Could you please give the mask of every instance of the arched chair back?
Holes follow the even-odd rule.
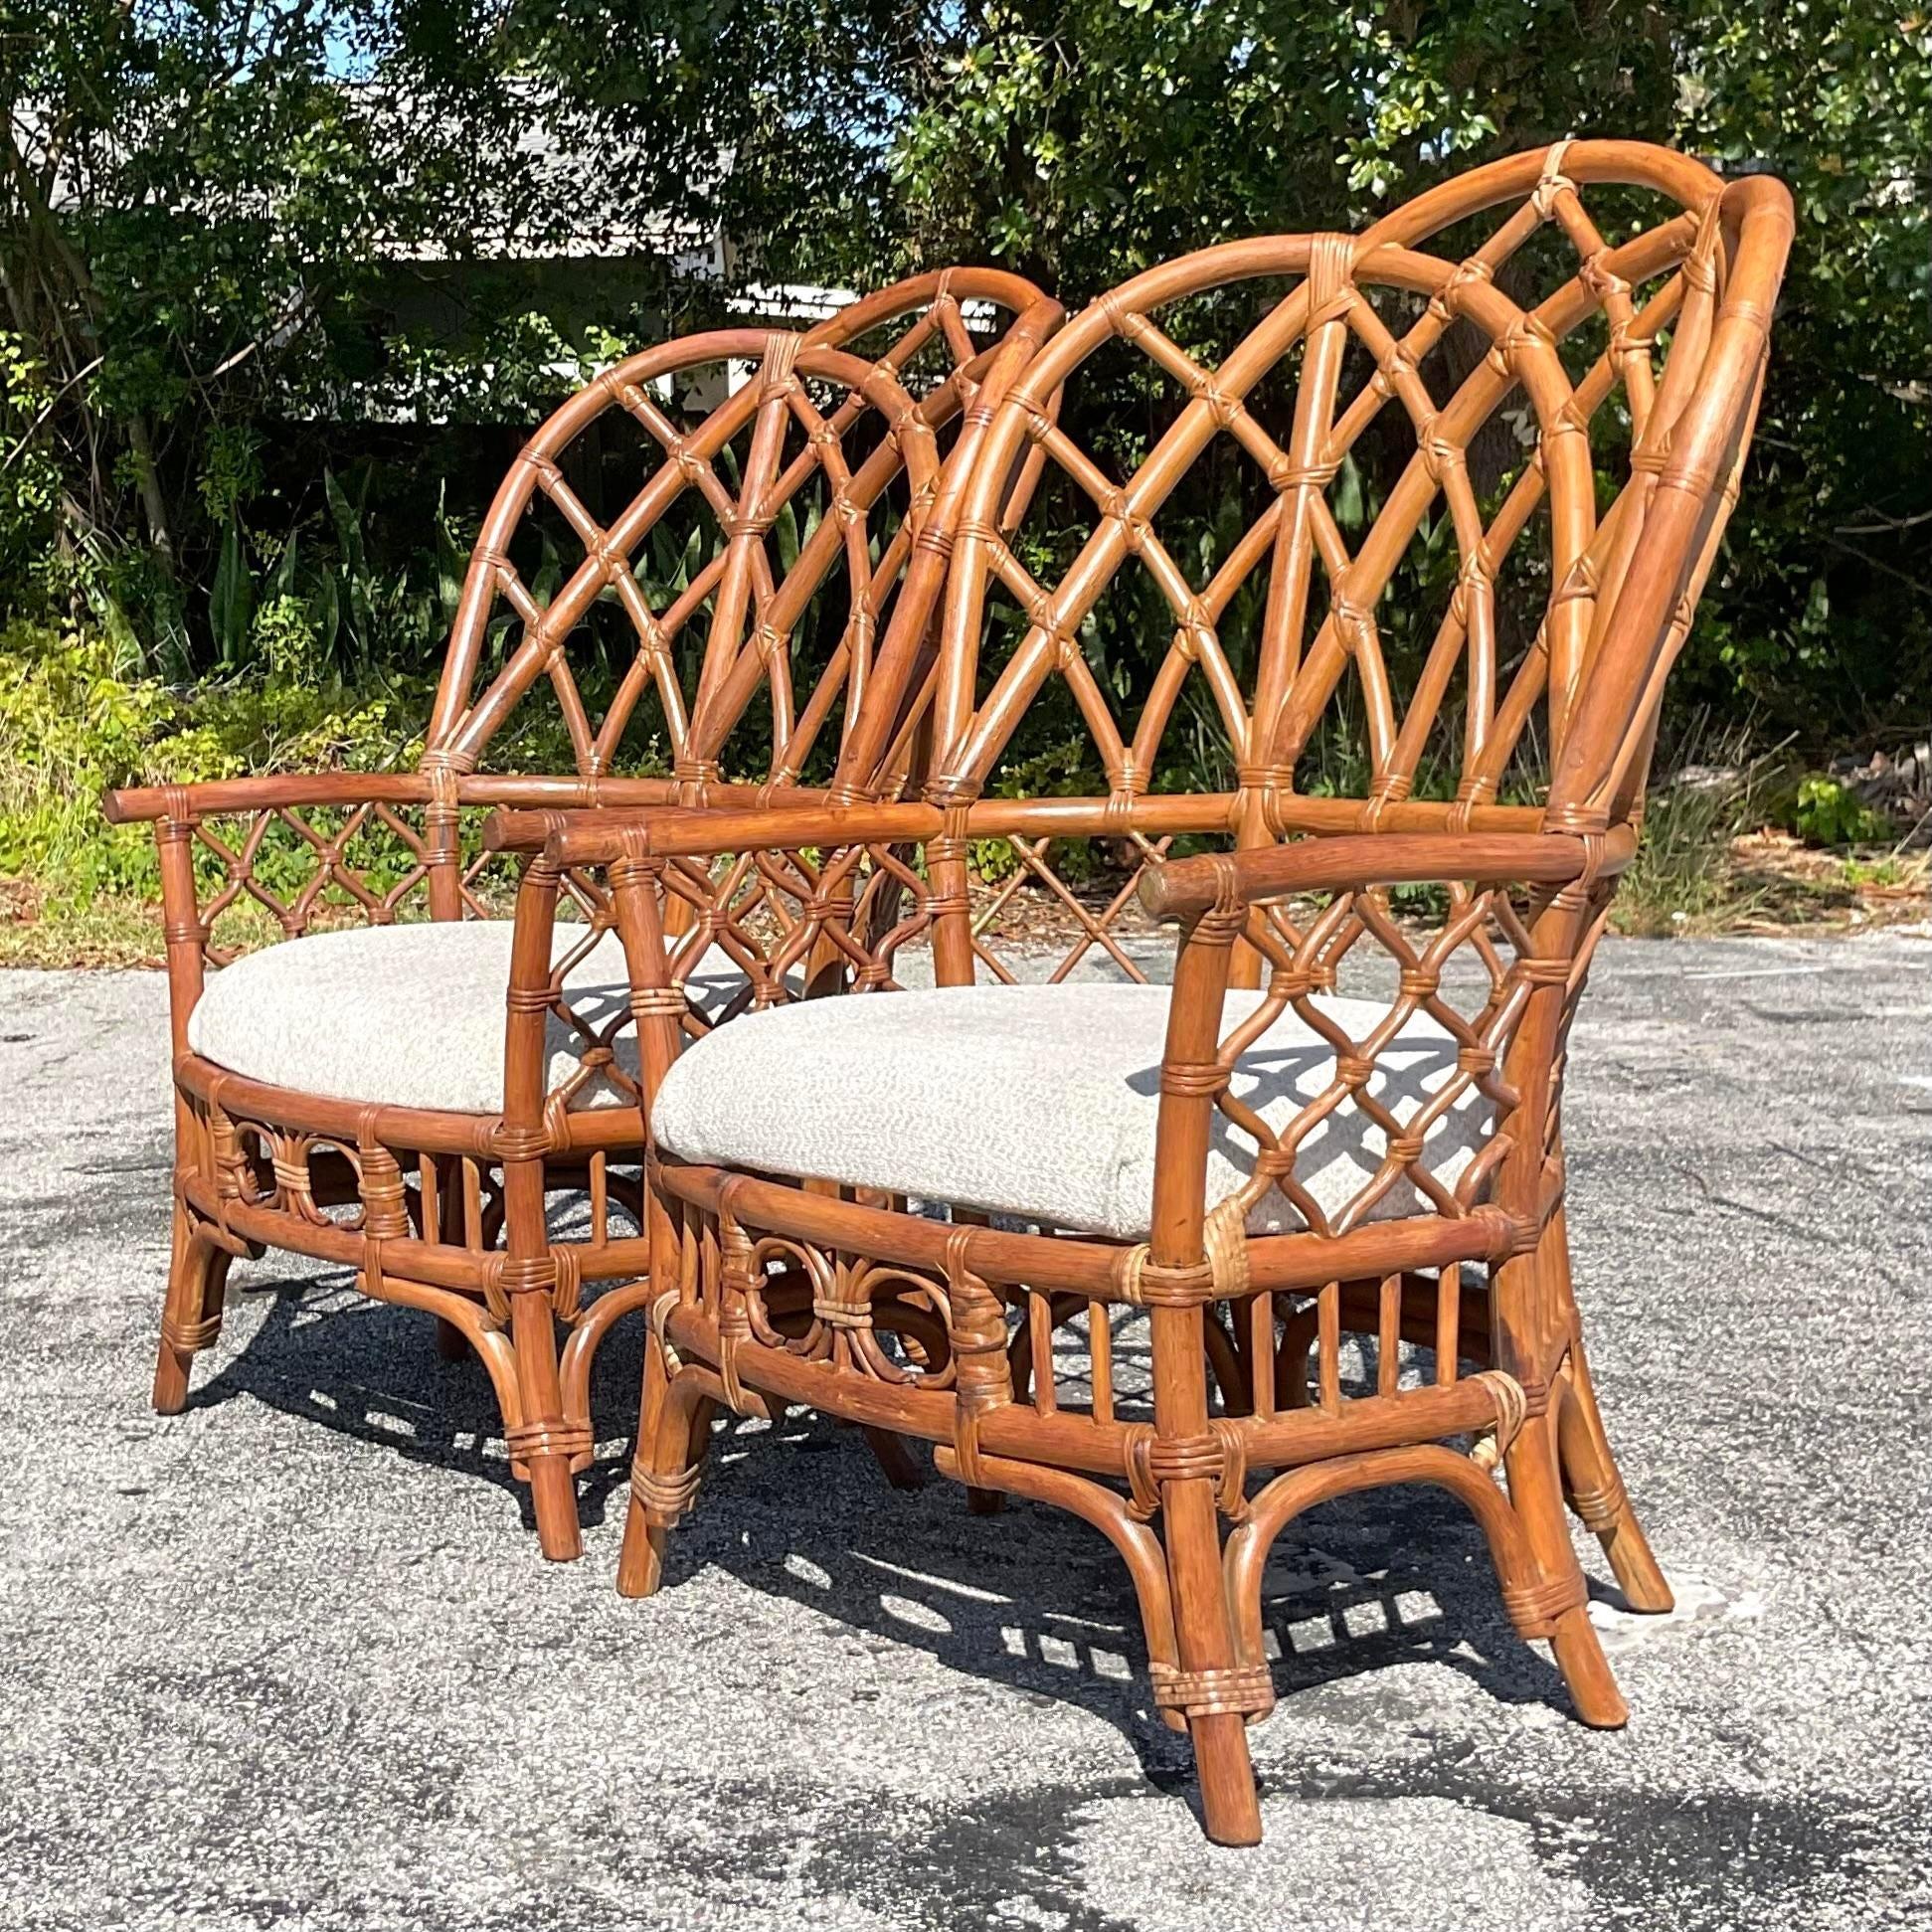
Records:
[[[757,783],[796,785],[819,751],[828,772],[838,737],[821,738],[834,715],[850,718],[964,415],[1003,345],[1035,342],[1058,315],[1024,279],[993,270],[951,269],[920,276],[850,305],[809,331],[726,329],[657,345],[613,367],[552,415],[519,453],[488,512],[470,563],[426,745],[425,767],[468,774],[518,749],[517,724],[543,695],[555,757],[584,779],[651,771],[687,785],[718,780],[726,765]]]
[[[263,790],[258,782],[125,791],[114,809],[129,816],[176,816],[189,827],[197,920],[207,965],[222,966],[271,928],[291,937],[339,925],[489,916],[505,910],[512,869],[478,845],[487,807],[638,805],[756,797],[830,774],[863,692],[873,650],[897,615],[924,631],[940,588],[961,475],[1002,386],[1060,320],[1060,310],[1018,275],[961,267],[926,273],[854,302],[806,332],[731,328],[654,346],[612,368],[561,406],[530,438],[497,490],[469,561],[416,772],[313,774]],[[1006,493],[1015,510],[1040,468],[1034,462]],[[601,895],[574,885],[586,910]]]
[[[1319,832],[1605,826],[1638,810],[1662,686],[1724,526],[1755,407],[1754,376],[1735,407],[1714,325],[1752,200],[1689,158],[1641,143],[1576,140],[1480,168],[1420,197],[1358,236],[1305,234],[1231,243],[1146,270],[1076,316],[1016,382],[998,416],[960,528],[935,704],[932,799],[954,809],[996,789],[1020,724],[1048,715],[1089,806],[1142,865],[1183,834],[1249,846]],[[1002,972],[995,917],[975,895],[969,912],[939,920],[941,977]],[[1132,869],[1103,900],[1087,897],[1069,966],[1106,955],[1131,976]],[[1017,872],[1065,898],[1084,833],[1014,839]],[[999,527],[999,479],[1029,448],[1049,469],[1017,531]],[[1118,646],[1157,625],[1170,641],[1146,678]],[[966,898],[965,865],[949,851],[934,875],[943,905]],[[1083,412],[1065,423],[1050,402],[1071,383]]]
[[[483,788],[494,802],[575,806],[751,802],[821,787],[860,714],[875,649],[895,625],[930,638],[964,478],[995,398],[1060,319],[1060,310],[1022,278],[1001,271],[960,268],[925,273],[852,304],[808,331],[726,329],[657,345],[612,368],[558,411],[531,439],[499,488],[472,556],[425,748],[424,772],[451,797],[485,765],[537,765],[537,776],[494,778]],[[491,858],[464,850],[450,809],[432,825],[431,888],[440,918],[479,909],[474,885]],[[909,727],[893,735],[878,782],[892,792],[904,784],[918,750]],[[603,892],[580,874],[570,888],[597,929],[609,924]],[[594,501],[620,432],[624,485],[608,506]],[[1025,461],[1006,492],[1011,517],[1040,471]],[[738,909],[749,920],[771,893],[755,875]],[[710,954],[709,932],[692,945],[688,966]],[[766,997],[756,976],[743,998]],[[673,930],[690,925],[674,902]]]

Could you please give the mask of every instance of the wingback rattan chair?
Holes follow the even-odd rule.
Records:
[[[1582,140],[1487,166],[1426,194],[1365,232],[1236,242],[1147,270],[1073,319],[1014,382],[975,463],[956,540],[936,668],[911,646],[884,652],[825,804],[809,809],[501,814],[494,841],[535,851],[522,885],[535,948],[571,866],[605,864],[637,995],[652,1150],[647,1184],[652,1327],[619,1587],[654,1591],[666,1535],[691,1505],[713,1411],[775,1415],[794,1403],[934,1443],[940,1467],[972,1488],[1058,1503],[1110,1536],[1136,1582],[1158,1710],[1193,1737],[1208,1835],[1247,1844],[1261,1831],[1244,1725],[1273,1703],[1260,1601],[1263,1565],[1282,1526],[1322,1499],[1388,1483],[1440,1485],[1474,1511],[1518,1633],[1548,1640],[1581,1719],[1614,1727],[1627,1713],[1592,1627],[1563,1508],[1566,1490],[1640,1602],[1669,1598],[1622,1498],[1581,1354],[1567,1260],[1559,1109],[1568,1034],[1620,873],[1631,860],[1662,694],[1736,494],[1793,221],[1787,191],[1642,144]],[[678,962],[716,930],[754,938],[772,929],[767,977],[830,946],[855,996],[787,1002],[710,1029],[674,988]],[[1019,718],[1047,703],[1090,743],[1105,794],[1020,800],[986,794]],[[1047,971],[1000,943],[1000,901],[972,884],[973,843],[998,839],[1078,923],[1074,947]],[[1065,386],[1105,381],[1149,425],[1141,447],[1084,447],[1046,405]],[[1164,624],[1173,642],[1129,722],[1102,650],[1109,608]],[[1221,461],[1244,513],[1218,550],[1167,524],[1181,480]],[[923,801],[877,804],[872,767],[915,713],[934,747]],[[1158,787],[1180,731],[1219,737],[1234,783],[1190,795]],[[1337,480],[1373,435],[1395,479],[1351,538]],[[1010,542],[997,521],[1006,480],[1030,448],[1050,464],[1034,516]],[[1135,909],[1181,927],[1171,989],[1145,985]],[[1130,857],[1108,893],[1072,892],[1069,858],[1097,840]],[[1499,435],[1508,459],[1487,504],[1474,472],[1480,438]],[[1317,781],[1352,743],[1365,751],[1355,794]],[[1537,620],[1507,636],[1502,583],[1525,587]],[[660,907],[683,900],[691,924],[667,945]],[[928,949],[936,989],[896,991]],[[1181,327],[1227,346],[1190,354]]]
[[[488,805],[783,801],[856,716],[875,649],[896,622],[926,634],[960,493],[939,497],[945,462],[969,459],[992,401],[1060,314],[1019,276],[963,268],[925,275],[860,301],[806,334],[737,329],[672,340],[616,365],[556,412],[519,454],[488,512],[470,562],[419,769],[414,774],[285,776],[114,792],[110,817],[152,820],[159,841],[177,1096],[173,1251],[152,1401],[164,1413],[184,1406],[192,1358],[217,1336],[231,1260],[279,1248],[349,1267],[366,1295],[435,1313],[446,1353],[480,1356],[501,1409],[512,1473],[529,1484],[543,1553],[567,1559],[581,1550],[574,1478],[592,1459],[591,1363],[614,1321],[643,1301],[637,1059],[629,989],[604,892],[574,880],[575,916],[519,960],[524,990],[512,993],[513,922],[477,832]],[[518,777],[519,730],[552,695],[575,769]],[[714,1013],[766,996],[720,947],[696,977]],[[634,493],[601,511],[607,444]],[[543,582],[558,537],[582,559]],[[648,457],[640,485],[615,433]],[[263,927],[284,943],[241,955]],[[662,777],[623,776],[653,756]]]

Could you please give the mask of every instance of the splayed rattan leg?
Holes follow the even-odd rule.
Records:
[[[583,1552],[575,1487],[567,1455],[545,1454],[531,1458],[528,1468],[533,1509],[542,1553],[552,1561],[575,1561]]]
[[[1187,1479],[1163,1484],[1163,1529],[1180,1662],[1178,1669],[1153,1669],[1156,1704],[1185,1716],[1199,1774],[1203,1822],[1208,1837],[1219,1844],[1246,1845],[1260,1843],[1263,1827],[1245,1729],[1249,1715],[1273,1704],[1266,1662],[1243,1664],[1224,1582],[1214,1488],[1210,1481]]]
[[[424,1155],[423,1160],[424,1201],[434,1201],[436,1226],[425,1231],[425,1237],[457,1247],[466,1245],[461,1160],[452,1155]],[[439,1359],[452,1364],[469,1358],[472,1351],[460,1327],[439,1316],[436,1321],[436,1348]]]
[[[899,1491],[916,1491],[924,1487],[925,1474],[907,1439],[892,1431],[868,1425],[862,1431],[877,1464],[892,1488]]]
[[[675,1376],[661,1341],[654,1333],[646,1338],[642,1401],[617,1582],[619,1594],[636,1599],[654,1594],[661,1584],[663,1549],[669,1532],[688,1511],[697,1492],[715,1408],[692,1375]]]
[[[1579,1338],[1572,1341],[1558,1426],[1558,1441],[1567,1501],[1578,1516],[1599,1538],[1613,1571],[1633,1609],[1662,1614],[1673,1608],[1674,1598],[1627,1495],[1608,1441]]]
[[[1571,1336],[1567,1356],[1559,1381],[1558,1448],[1563,1489],[1570,1507],[1601,1542],[1613,1570],[1633,1608],[1659,1614],[1672,1609],[1674,1599],[1629,1500],[1604,1426],[1584,1352],[1573,1291],[1565,1212],[1559,1206],[1546,1231],[1536,1259],[1550,1274]]]
[[[1216,1315],[1204,1316],[1203,1328],[1208,1368],[1221,1395],[1223,1412],[1229,1415],[1252,1414],[1254,1383],[1250,1365],[1236,1340]]]
[[[158,1414],[178,1414],[186,1403],[193,1356],[213,1342],[220,1326],[231,1255],[198,1234],[187,1210],[177,1203],[174,1213],[170,1268],[151,1401]]]
[[[548,1290],[520,1291],[511,1297],[511,1332],[524,1420],[507,1433],[512,1465],[529,1483],[540,1546],[545,1557],[554,1561],[575,1560],[583,1551],[572,1463],[588,1446],[588,1428],[568,1425],[563,1419],[554,1312]]]
[[[1504,1600],[1518,1631],[1526,1638],[1547,1637],[1579,1718],[1594,1728],[1619,1728],[1628,1720],[1628,1709],[1587,1614],[1585,1584],[1570,1538],[1560,1490],[1556,1417],[1548,1412],[1527,1419],[1504,1457],[1510,1503],[1527,1539],[1534,1574],[1531,1582],[1504,1582]],[[1550,1400],[1561,1402],[1560,1383]]]

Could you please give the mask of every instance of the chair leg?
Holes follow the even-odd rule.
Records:
[[[865,1424],[862,1431],[875,1460],[892,1489],[904,1492],[918,1491],[924,1487],[925,1475],[906,1438],[890,1430]]]
[[[215,1340],[221,1321],[231,1254],[197,1235],[187,1210],[178,1202],[174,1210],[170,1267],[151,1399],[155,1412],[176,1415],[186,1404],[193,1356]]]
[[[646,1338],[642,1399],[617,1581],[619,1594],[632,1598],[650,1597],[661,1586],[663,1549],[669,1532],[690,1508],[696,1493],[711,1432],[714,1404],[701,1393],[693,1379],[675,1377],[661,1340],[654,1334]]]
[[[462,1161],[456,1156],[444,1155],[424,1155],[424,1176],[426,1185],[433,1180],[436,1209],[436,1226],[424,1230],[424,1238],[459,1248],[467,1245],[463,1200]],[[439,1359],[448,1364],[463,1361],[472,1353],[468,1341],[457,1325],[440,1317],[436,1318],[436,1349]]]
[[[1534,1581],[1504,1586],[1505,1601],[1524,1635],[1546,1635],[1579,1718],[1593,1728],[1619,1728],[1628,1721],[1628,1709],[1588,1616],[1583,1576],[1572,1545],[1560,1488],[1556,1415],[1548,1412],[1527,1419],[1504,1456],[1510,1504],[1524,1532],[1534,1569]],[[1561,1383],[1552,1392],[1552,1403],[1561,1407]]]
[[[1567,1500],[1580,1519],[1598,1537],[1626,1598],[1635,1610],[1661,1614],[1672,1610],[1674,1598],[1628,1497],[1606,1434],[1579,1337],[1572,1340],[1558,1425],[1558,1444]]]
[[[1181,1668],[1163,1684],[1156,1672],[1156,1699],[1185,1712],[1200,1782],[1203,1824],[1209,1840],[1228,1846],[1259,1844],[1263,1827],[1246,1733],[1247,1710],[1267,1701],[1265,1664],[1259,1668],[1262,1694],[1251,1694],[1257,1667],[1241,1665],[1239,1641],[1225,1585],[1213,1484],[1198,1480],[1181,1480],[1163,1486],[1164,1540]]]
[[[555,1455],[534,1456],[529,1465],[529,1479],[541,1552],[549,1561],[574,1561],[582,1555],[581,1527],[574,1482],[567,1457]]]
[[[1608,1439],[1587,1364],[1572,1286],[1566,1218],[1560,1207],[1549,1226],[1537,1260],[1552,1270],[1572,1334],[1562,1377],[1566,1396],[1559,1413],[1558,1451],[1565,1495],[1571,1509],[1598,1538],[1632,1608],[1661,1614],[1673,1608],[1673,1597],[1626,1493]]]
[[[551,1561],[571,1561],[582,1555],[582,1538],[572,1462],[578,1443],[563,1419],[555,1317],[547,1292],[525,1292],[512,1295],[510,1333],[515,1353],[523,1422],[509,1433],[508,1447],[514,1464],[521,1465],[528,1480],[541,1551]]]

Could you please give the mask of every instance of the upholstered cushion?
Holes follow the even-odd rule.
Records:
[[[343,1100],[496,1114],[503,1108],[505,1026],[512,924],[495,920],[413,924],[319,934],[270,946],[211,975],[188,1024],[189,1045],[203,1057],[252,1079]],[[565,976],[569,1003],[586,1023],[602,1031],[628,1000],[622,946],[609,933]],[[578,1070],[582,1041],[554,1012],[549,1019],[549,1087],[559,1087]],[[705,959],[691,988],[709,1006],[741,982],[716,953]],[[609,1080],[597,1078],[574,1097],[577,1105],[613,1104],[625,1098]],[[634,1076],[638,1064],[634,1028],[626,1027],[615,1043],[618,1064]],[[582,926],[557,926],[552,959],[562,959],[586,938]]]
[[[687,1160],[817,1178],[971,1206],[1057,1227],[1135,1239],[1146,1234],[1151,1212],[1160,1064],[1169,995],[1165,987],[1093,983],[960,988],[824,999],[742,1016],[686,1048],[663,1083],[652,1111],[652,1133],[659,1146]],[[1231,1091],[1278,1131],[1333,1080],[1334,1057],[1327,1044],[1290,1011],[1240,1060]],[[1359,1109],[1344,1102],[1300,1144],[1295,1178],[1331,1215],[1363,1188],[1381,1164],[1385,1137]],[[1456,1042],[1434,1019],[1417,1015],[1378,1059],[1367,1091],[1403,1123],[1458,1073]],[[1422,1163],[1450,1189],[1493,1129],[1493,1107],[1468,1082],[1427,1135]],[[1252,1144],[1218,1113],[1208,1171],[1207,1203],[1227,1197],[1252,1171]],[[1325,996],[1318,1005],[1357,1043],[1388,1015],[1385,1005]],[[1307,1224],[1276,1188],[1249,1217],[1251,1232],[1295,1230]],[[1376,1219],[1434,1210],[1405,1172],[1371,1210]],[[1224,1036],[1262,995],[1232,991],[1225,1002]]]

